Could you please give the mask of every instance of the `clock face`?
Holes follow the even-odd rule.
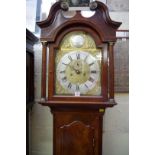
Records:
[[[60,47],[62,47],[58,52],[57,50],[56,61],[56,89],[56,95],[72,95],[79,96],[83,95],[84,96],[97,95],[101,95],[101,80],[100,82],[101,74],[101,51],[96,49],[90,48],[92,49],[86,48],[84,48],[86,43],[88,43],[88,41],[87,37],[91,36],[87,36],[83,33],[75,33],[77,34],[72,33],[74,34],[68,36],[64,41],[68,40],[69,42],[69,46],[67,46],[67,48],[63,46]]]
[[[69,92],[75,94],[86,94],[86,93],[94,88],[98,80],[100,75],[100,71],[98,63],[95,57],[94,57],[90,54],[88,52],[80,51],[73,51],[64,55],[61,59],[58,65],[57,70],[57,79],[62,87]]]

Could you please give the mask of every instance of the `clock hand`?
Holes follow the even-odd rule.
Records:
[[[73,67],[72,67],[74,71],[78,74],[82,73],[81,72]]]
[[[69,64],[67,65],[74,70],[74,71],[78,74],[82,73],[80,71],[76,69],[72,66]]]

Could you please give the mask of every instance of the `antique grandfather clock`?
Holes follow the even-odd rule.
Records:
[[[41,29],[42,55],[42,75],[41,104],[50,108],[53,115],[54,121],[53,125],[54,127],[53,136],[54,134],[53,142],[54,146],[53,155],[102,155],[102,134],[103,116],[106,108],[116,105],[114,98],[114,67],[113,48],[116,41],[116,31],[121,24],[120,22],[115,22],[110,19],[108,10],[105,4],[97,1],[92,3],[90,6],[94,10],[95,14],[93,16],[86,18],[82,16],[81,11],[76,11],[73,17],[65,17],[63,12],[67,12],[68,6],[60,2],[56,2],[51,8],[48,16],[46,20],[36,23]],[[47,52],[49,52],[49,56],[47,60]],[[45,73],[48,68],[48,74]]]

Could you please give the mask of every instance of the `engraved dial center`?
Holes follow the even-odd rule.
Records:
[[[66,76],[68,80],[69,81],[74,84],[80,83],[79,84],[86,82],[90,75],[90,69],[88,64],[86,63],[81,59],[82,60],[74,60],[70,62],[66,68]],[[84,75],[86,76],[83,76]]]

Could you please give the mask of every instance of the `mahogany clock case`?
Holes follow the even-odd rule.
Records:
[[[42,99],[40,102],[41,104],[49,107],[53,116],[53,155],[102,155],[102,137],[103,115],[105,111],[105,108],[110,107],[116,105],[114,98],[114,62],[113,47],[116,41],[116,31],[122,23],[110,20],[108,9],[105,4],[97,1],[97,7],[95,13],[92,17],[86,18],[82,16],[80,11],[76,11],[76,15],[71,18],[64,17],[62,11],[60,2],[56,2],[51,8],[48,16],[46,20],[37,23],[41,30],[41,36],[40,40],[42,43],[42,84],[41,95]],[[66,35],[72,32],[84,32],[89,35],[95,40],[96,48],[102,50],[101,73],[101,95],[97,96],[92,95],[92,96],[56,95],[55,92],[55,75],[56,69],[55,65],[56,53],[59,50],[61,42]],[[47,59],[47,49],[49,49],[48,72],[48,81],[46,81]],[[48,89],[46,86],[48,82]]]
[[[120,22],[115,22],[110,19],[108,9],[105,4],[101,3],[102,2],[97,2],[98,7],[95,11],[95,13],[92,17],[86,18],[82,16],[80,11],[76,11],[76,15],[71,18],[67,18],[63,15],[61,7],[60,2],[56,2],[51,8],[47,19],[43,21],[37,23],[41,30],[41,35],[40,40],[43,44],[42,67],[42,96],[45,100],[40,103],[53,106],[61,104],[59,105],[65,104],[72,105],[72,104],[76,105],[83,104],[98,105],[111,106],[116,104],[114,100],[114,73],[113,52],[113,47],[116,41],[116,31],[121,24]],[[60,48],[60,43],[67,34],[75,31],[82,31],[87,33],[91,35],[95,42],[97,48],[101,49],[103,53],[103,57],[101,65],[101,86],[102,92],[100,96],[82,96],[78,97],[74,96],[55,95],[55,61],[56,50]],[[48,90],[46,95],[46,71],[47,67],[46,64],[47,48],[49,48],[48,81]],[[104,49],[106,46],[106,50]]]

